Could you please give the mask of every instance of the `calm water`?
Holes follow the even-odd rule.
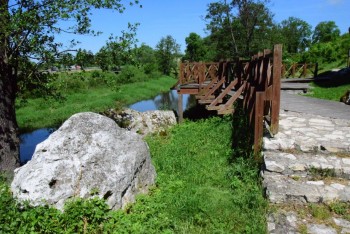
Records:
[[[140,112],[148,111],[153,110],[173,110],[177,112],[178,106],[178,95],[175,89],[170,91],[159,95],[152,99],[141,101],[133,104],[128,107]],[[20,147],[20,158],[21,164],[23,164],[30,160],[34,152],[36,145],[47,139],[54,129],[50,128],[42,128],[44,129],[39,129],[30,133],[21,134],[20,137],[21,142]],[[188,109],[196,104],[196,100],[194,96],[187,95],[183,95],[183,109],[184,111]]]

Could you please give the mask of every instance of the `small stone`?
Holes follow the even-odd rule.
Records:
[[[278,156],[291,160],[296,160],[297,159],[295,155],[286,153],[282,153]]]
[[[292,213],[288,213],[286,217],[286,220],[290,226],[296,228],[297,226],[297,218],[296,214]]]
[[[269,222],[268,223],[268,231],[270,232],[276,229],[276,227],[275,223]]]
[[[346,219],[336,218],[334,216],[333,220],[337,226],[339,226],[345,228],[350,228],[350,221],[344,220]]]
[[[336,183],[332,183],[330,186],[338,190],[342,190],[347,186],[340,184]]]
[[[338,190],[336,188],[329,186],[325,186],[323,194],[323,200],[326,202],[331,202],[338,199],[339,195],[338,194]]]
[[[315,119],[317,118],[313,118],[309,120],[309,123],[313,125],[329,126],[332,126],[333,128],[334,124],[329,120],[319,118]]]
[[[337,234],[337,231],[333,228],[327,226],[323,224],[308,224],[307,226],[308,232],[306,233],[311,234]]]
[[[307,181],[306,184],[315,185],[320,186],[324,185],[324,181]]]
[[[350,232],[350,228],[343,228],[341,232],[339,233],[342,234],[349,234]]]
[[[266,168],[268,171],[277,172],[279,173],[284,171],[285,169],[285,167],[284,166],[277,163],[275,162],[277,161],[271,161],[265,160],[265,164]]]
[[[342,162],[345,164],[350,165],[350,158],[342,158]]]
[[[304,164],[293,164],[289,166],[290,169],[294,171],[305,171],[305,169],[306,169]]]
[[[340,200],[344,202],[349,202],[350,200],[350,187],[345,187],[339,194],[339,200]]]

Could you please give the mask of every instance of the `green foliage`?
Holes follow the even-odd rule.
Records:
[[[311,27],[308,23],[298,18],[294,17],[290,17],[286,20],[283,20],[280,25],[280,29],[282,33],[283,37],[283,39],[284,49],[289,53],[297,53],[305,51],[305,49],[309,47],[310,43],[310,38],[312,34]]]
[[[132,65],[126,65],[125,67],[124,65],[121,71],[117,76],[117,82],[121,84],[125,84],[130,83],[145,81],[150,78],[148,76],[148,75],[144,73],[143,69],[137,67]]]
[[[321,43],[334,41],[340,37],[340,31],[338,27],[335,23],[334,21],[322,21],[324,22],[320,22],[315,28],[312,38],[312,43]]]
[[[186,44],[187,44],[186,48],[185,55],[183,58],[183,60],[187,60],[191,62],[194,62],[203,61],[206,51],[203,40],[198,34],[194,33],[190,33],[188,37],[185,38]]]
[[[350,204],[345,202],[342,202],[336,201],[329,204],[329,206],[330,210],[339,215],[347,215],[350,219]]]
[[[121,66],[126,65],[135,65],[137,62],[136,48],[136,44],[138,41],[136,38],[136,33],[139,23],[133,24],[128,23],[128,31],[123,30],[121,33],[121,36],[114,37],[111,35],[105,46],[102,47],[96,55],[96,62],[100,67],[104,71],[111,70],[115,71],[119,71]]]
[[[212,47],[208,47],[214,49],[215,59],[216,60],[233,58],[239,56],[243,57],[250,56],[252,52],[265,49],[267,47],[271,47],[270,42],[270,38],[266,36],[271,34],[271,29],[273,25],[272,20],[272,14],[266,6],[267,1],[263,0],[250,0],[248,1],[238,0],[228,2],[224,1],[213,2],[209,4],[205,18],[208,22],[207,29],[211,34],[209,35]]]
[[[91,51],[87,51],[84,49],[79,49],[75,57],[75,63],[80,66],[84,69],[85,67],[92,66],[95,64],[95,60],[94,55]]]
[[[156,46],[156,54],[159,68],[161,72],[165,75],[169,75],[176,72],[177,70],[177,59],[179,58],[180,46],[176,41],[171,35],[167,35],[166,37],[161,38],[161,39]]]

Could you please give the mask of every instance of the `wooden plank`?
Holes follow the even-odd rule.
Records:
[[[223,99],[232,88],[236,85],[237,85],[238,81],[238,79],[236,79],[230,83],[220,94],[210,105],[210,106],[214,106],[217,105],[219,100]]]
[[[246,82],[244,82],[240,88],[235,93],[224,105],[220,110],[228,109],[232,107],[233,104],[238,98],[241,94],[245,87]]]
[[[179,94],[190,94],[194,95],[198,94],[199,90],[197,89],[184,89],[180,88],[177,92]]]
[[[235,110],[232,108],[228,108],[230,109],[220,110],[222,109],[218,110],[218,114],[220,115],[233,114]]]
[[[211,99],[208,99],[198,100],[198,103],[201,104],[210,104],[214,99],[215,98]],[[219,99],[219,103],[222,103],[223,102],[222,98],[220,101]]]
[[[226,79],[225,78],[224,76],[215,86],[206,93],[202,99],[206,99],[208,98],[217,90],[224,84]]]
[[[217,81],[217,79],[213,79],[209,84],[200,90],[200,94],[196,96],[196,99],[200,99],[205,96],[208,91],[212,88],[216,86],[215,85]]]
[[[273,64],[272,81],[273,90],[272,91],[272,96],[271,117],[271,124],[270,128],[272,134],[277,134],[279,130],[279,121],[280,105],[280,101],[281,93],[280,95],[281,85],[281,77],[282,55],[282,46],[283,45],[279,44],[274,46]]]

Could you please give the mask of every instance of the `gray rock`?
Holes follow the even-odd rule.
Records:
[[[339,226],[343,228],[346,228],[350,229],[350,221],[344,220],[346,219],[336,218],[334,216],[333,220],[337,226]]]
[[[297,233],[298,221],[296,214],[293,212],[278,212],[276,213],[269,213],[267,217],[268,229],[268,233],[275,234],[286,233],[290,234],[295,233]]]
[[[323,224],[308,224],[307,227],[308,230],[307,233],[312,234],[337,234],[337,231],[333,228],[327,226]]]
[[[143,136],[144,136],[150,133],[158,133],[163,131],[167,128],[176,124],[177,123],[175,115],[173,111],[162,111],[158,110],[152,111],[140,112],[130,109],[126,109],[122,111],[118,112],[112,109],[107,111],[103,114],[112,119],[121,127],[125,128],[133,132],[135,132]]]
[[[37,146],[32,159],[25,165],[15,170],[15,176],[11,186],[14,196],[20,201],[28,200],[34,206],[46,204],[52,205],[59,209],[63,209],[63,205],[67,199],[78,197],[89,198],[96,196],[104,198],[111,209],[118,209],[135,200],[135,194],[147,192],[150,185],[154,184],[156,174],[150,158],[149,148],[139,135],[121,128],[116,125],[114,121],[104,116],[93,113],[80,113],[72,116],[56,131],[45,141]]]

